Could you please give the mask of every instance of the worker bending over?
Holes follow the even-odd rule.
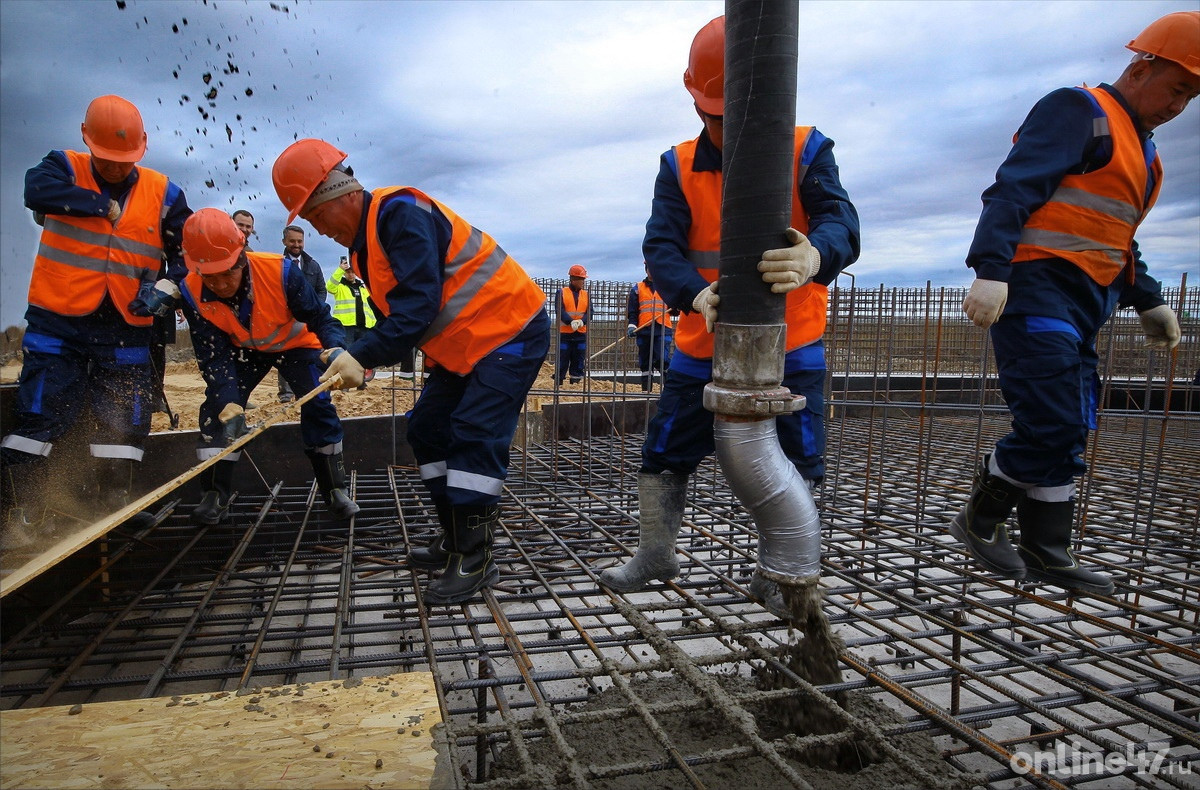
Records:
[[[201,462],[216,455],[245,428],[244,408],[251,392],[275,365],[297,393],[307,393],[316,387],[322,371],[321,349],[344,346],[344,331],[294,262],[285,265],[282,254],[245,252],[245,237],[227,214],[217,208],[197,210],[184,226],[183,257],[190,273],[182,284],[183,308],[189,324],[198,364],[207,386],[199,417],[200,445],[196,453]],[[300,407],[301,436],[324,502],[335,519],[348,519],[360,509],[348,495],[342,448],[343,428],[328,392],[322,392]],[[225,516],[233,490],[233,472],[241,453],[236,451],[207,469],[201,476],[202,499],[191,515],[194,522],[204,525],[216,524]]]
[[[372,302],[383,318],[347,349],[327,351],[328,377],[340,373],[343,388],[361,385],[365,369],[393,364],[420,348],[426,356],[426,382],[409,418],[407,437],[435,506],[443,532],[429,546],[412,550],[408,560],[416,567],[443,570],[428,586],[424,599],[437,605],[465,602],[499,577],[491,550],[512,441],[523,404],[548,350],[550,325],[543,292],[495,240],[422,191],[410,186],[390,186],[366,192],[343,161],[347,155],[325,141],[304,138],[288,147],[275,162],[272,176],[277,193],[291,220],[299,214],[321,233],[349,249],[352,269],[368,284]]]

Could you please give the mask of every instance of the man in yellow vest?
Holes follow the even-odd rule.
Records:
[[[569,375],[572,385],[581,382],[586,370],[587,360],[587,333],[591,315],[589,295],[585,288],[587,272],[583,265],[575,264],[568,269],[569,284],[560,290],[556,302],[560,340],[557,367],[557,380],[560,385]]]
[[[1082,457],[1098,404],[1096,336],[1116,307],[1131,307],[1138,312],[1150,347],[1170,350],[1180,341],[1180,326],[1143,260],[1133,234],[1159,194],[1163,172],[1151,135],[1154,129],[1179,115],[1200,92],[1200,10],[1171,13],[1152,23],[1126,46],[1136,54],[1115,84],[1055,90],[1036,104],[1015,135],[1013,148],[983,197],[984,206],[966,262],[976,277],[962,306],[965,313],[978,326],[989,329],[1001,388],[1014,428],[981,460],[968,503],[952,520],[951,531],[983,567],[1004,578],[1029,579],[1080,592],[1111,595],[1115,588],[1110,577],[1081,567],[1071,551],[1076,479],[1088,469]],[[1011,545],[1005,524],[1015,507],[1020,533],[1019,547]]]
[[[365,283],[353,270],[347,257],[343,256],[326,283],[327,291],[334,301],[332,312],[334,317],[344,325],[347,343],[352,344],[376,324],[376,317],[370,302],[370,293]],[[373,377],[374,371],[366,369],[363,382],[358,388],[365,389],[367,384]]]
[[[98,428],[90,440],[91,480],[52,480],[61,493],[75,485],[79,501],[94,505],[92,516],[106,514],[125,506],[131,494],[135,464],[141,461],[157,394],[149,356],[155,317],[171,316],[184,270],[180,250],[181,228],[191,212],[181,189],[161,174],[138,164],[146,151],[147,137],[139,110],[123,97],[108,94],[90,102],[80,131],[89,153],[55,149],[26,174],[25,202],[43,228],[30,282],[22,367],[17,399],[18,426],[0,442],[4,508],[9,511],[7,545],[28,544],[42,523],[40,487],[46,476],[46,461],[56,443],[89,408]]]
[[[703,27],[694,38],[683,80],[703,124],[701,136],[677,145],[662,155],[642,251],[655,285],[667,304],[683,311],[675,330],[676,345],[655,415],[647,429],[638,477],[640,534],[637,555],[622,567],[605,569],[599,578],[607,587],[624,592],[638,591],[654,580],[669,580],[679,573],[674,544],[681,525],[689,476],[714,449],[714,417],[703,405],[703,388],[712,380],[713,332],[719,306],[717,288],[721,222],[725,19],[719,16]],[[791,246],[764,252],[758,268],[774,293],[786,293],[787,339],[783,385],[808,400],[805,410],[777,418],[777,430],[782,450],[811,487],[823,480],[825,435],[823,413],[826,364],[822,339],[826,320],[828,284],[859,255],[859,223],[857,213],[841,183],[831,141],[813,127],[797,127],[792,227],[780,229],[780,239]],[[778,615],[784,612],[777,586],[755,571],[750,590]]]
[[[550,323],[542,290],[490,235],[472,226],[448,207],[415,187],[395,186],[366,191],[343,161],[348,155],[322,139],[301,139],[284,150],[274,164],[271,178],[291,221],[299,215],[350,252],[350,265],[368,284],[380,321],[347,349],[329,349],[327,378],[339,374],[345,387],[357,386],[364,381],[364,367],[395,364],[420,347],[426,358],[425,384],[409,418],[407,436],[436,509],[442,532],[429,545],[411,550],[408,561],[415,567],[442,571],[426,588],[424,601],[439,605],[464,603],[497,580],[500,572],[491,554],[500,512],[499,504],[520,412],[548,351]]]

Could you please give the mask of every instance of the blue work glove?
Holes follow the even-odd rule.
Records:
[[[137,297],[128,305],[130,312],[138,316],[147,317],[151,316],[162,317],[167,315],[174,310],[181,294],[177,285],[169,279],[158,280],[155,284],[144,283],[139,289]]]
[[[218,417],[222,425],[223,436],[225,445],[230,445],[240,437],[249,432],[243,408],[237,403],[229,403],[223,408]]]
[[[633,338],[637,330],[636,326],[630,323],[627,327],[627,337]]]

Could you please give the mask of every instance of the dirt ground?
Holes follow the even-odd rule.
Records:
[[[340,417],[401,414],[412,408],[415,396],[419,394],[420,376],[415,380],[396,377],[375,379],[363,390],[336,391],[331,395]],[[198,412],[204,397],[205,385],[194,359],[180,362],[169,362],[164,380],[164,390],[171,410],[179,416],[179,430],[198,429]],[[253,423],[274,415],[283,407],[277,400],[277,374],[272,370],[251,394],[250,404],[260,410],[250,418]],[[559,387],[559,395],[566,400],[577,400],[586,393],[611,393],[622,388],[610,381],[587,379],[579,384],[565,383]],[[554,391],[554,375],[552,363],[546,362],[534,386],[535,391],[550,392]],[[19,360],[12,360],[0,367],[0,382],[14,382],[18,380],[21,367]],[[151,431],[156,432],[172,430],[168,414],[160,412],[153,415]]]

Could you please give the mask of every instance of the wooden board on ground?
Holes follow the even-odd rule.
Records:
[[[431,673],[404,673],[387,676],[262,688],[241,696],[228,692],[4,711],[0,713],[0,788],[101,788],[124,787],[200,788],[413,788],[430,786],[436,757],[431,730],[441,719]]]

